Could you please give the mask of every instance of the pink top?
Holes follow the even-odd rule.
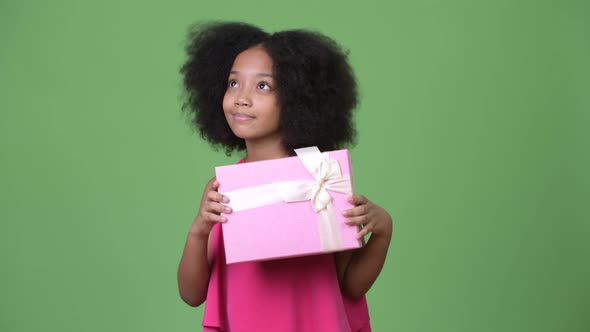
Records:
[[[365,297],[357,301],[351,301],[341,294],[338,283],[333,254],[327,254],[268,261],[239,263],[226,265],[220,224],[216,224],[213,229],[212,251],[213,259],[203,322],[204,332],[216,332],[220,331],[239,332],[275,331],[282,332],[370,332],[369,314]]]
[[[333,254],[326,254],[267,261],[238,263],[226,265],[222,229],[219,223],[213,229],[211,252],[213,258],[203,321],[204,332],[269,332],[371,332],[366,298],[355,301],[345,298],[340,291]]]

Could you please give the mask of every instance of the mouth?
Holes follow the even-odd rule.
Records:
[[[241,122],[246,121],[253,120],[255,117],[242,113],[233,113],[232,116],[235,121]]]

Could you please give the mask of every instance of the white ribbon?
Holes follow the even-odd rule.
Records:
[[[317,214],[322,247],[323,251],[334,251],[342,248],[341,239],[336,215],[331,203],[332,199],[327,190],[341,193],[352,194],[352,184],[349,176],[342,176],[340,166],[336,159],[326,159],[316,146],[294,150],[299,159],[314,179],[313,181],[283,181],[231,191],[222,193],[230,199],[230,206],[235,212],[255,208],[282,202],[300,202],[310,200],[313,208]]]

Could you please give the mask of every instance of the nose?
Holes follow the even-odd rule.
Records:
[[[235,100],[235,105],[238,106],[251,106],[252,102],[250,97],[247,92],[242,90],[239,94]]]

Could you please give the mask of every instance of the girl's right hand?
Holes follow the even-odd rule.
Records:
[[[225,222],[228,220],[220,213],[232,213],[231,207],[223,205],[229,203],[229,199],[218,192],[219,183],[214,177],[207,184],[202,198],[198,214],[195,218],[191,227],[190,233],[203,237],[208,237],[215,223]]]

